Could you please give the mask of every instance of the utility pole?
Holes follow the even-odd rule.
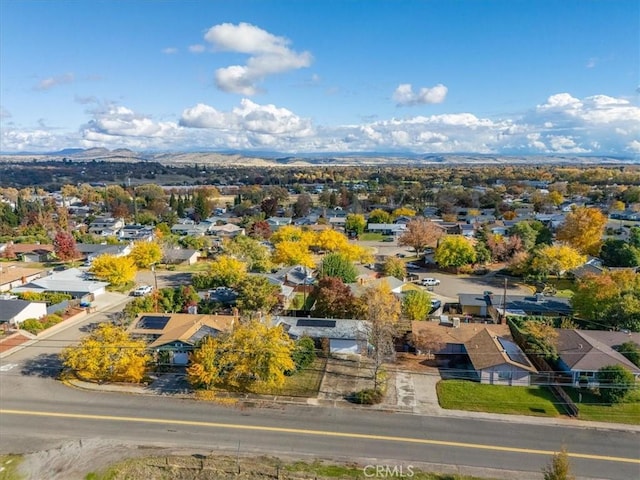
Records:
[[[507,278],[505,277],[504,281],[503,300],[503,318],[506,324],[506,307],[507,287]]]

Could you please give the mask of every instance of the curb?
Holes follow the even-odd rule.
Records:
[[[413,408],[385,405],[363,406],[351,403],[344,400],[334,400],[303,397],[300,401],[283,399],[276,396],[263,397],[239,396],[232,396],[228,395],[223,398],[234,398],[240,403],[261,403],[275,405],[289,405],[328,408],[349,408],[357,410],[374,411],[390,414],[399,414],[419,416],[456,418],[472,418],[476,420],[496,421],[521,424],[579,428],[580,429],[589,429],[630,432],[640,433],[640,425],[621,424],[541,417],[530,417],[518,415],[504,415],[479,412],[469,412],[458,410],[449,410],[441,409],[437,412],[416,412]],[[147,387],[135,386],[123,386],[107,384],[98,385],[76,379],[66,379],[62,384],[83,390],[151,396],[167,396],[198,401],[193,394],[173,394],[165,395],[149,391]],[[255,405],[259,408],[265,405]]]

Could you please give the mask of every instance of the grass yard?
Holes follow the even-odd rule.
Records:
[[[317,396],[324,374],[327,362],[326,358],[316,358],[310,366],[302,371],[286,378],[284,385],[278,388],[267,388],[263,386],[257,386],[251,389],[251,393],[267,395],[292,396],[299,397],[313,397]]]
[[[504,414],[515,414],[535,416],[557,417],[564,413],[556,406],[554,397],[548,389],[541,387],[525,387],[490,385],[470,381],[458,380],[442,380],[437,385],[438,401],[443,408]]]
[[[579,417],[581,420],[594,421],[640,425],[640,389],[633,392],[625,399],[625,403],[616,404],[616,405],[603,404],[599,396],[589,391],[582,391],[572,388],[565,388],[565,390],[579,407]],[[582,393],[582,398],[580,399],[579,393]]]
[[[359,236],[359,240],[364,241],[382,241],[384,237],[381,233],[367,232],[369,233],[363,233]]]
[[[18,468],[22,460],[22,457],[17,455],[0,455],[0,480],[20,480],[24,478],[23,476],[18,473]]]

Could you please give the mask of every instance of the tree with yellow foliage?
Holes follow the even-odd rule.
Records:
[[[331,229],[327,229],[318,233],[313,241],[313,245],[322,250],[333,252],[341,250],[349,244],[347,237],[343,234],[337,231]]]
[[[416,215],[416,211],[410,208],[406,207],[402,207],[395,209],[392,213],[392,217],[394,218],[402,216],[413,217]]]
[[[133,244],[132,250],[129,255],[137,267],[141,269],[151,268],[150,266],[161,261],[163,255],[161,247],[156,242],[144,241],[138,241]]]
[[[247,264],[229,255],[220,255],[210,263],[208,273],[210,280],[210,287],[216,287],[223,286],[232,288],[238,285],[247,275]]]
[[[198,387],[211,388],[216,385],[226,386],[246,391],[258,383],[269,388],[278,387],[284,383],[287,372],[295,371],[295,363],[292,358],[295,348],[294,342],[280,326],[269,326],[257,320],[246,324],[238,324],[231,334],[222,335],[212,339],[205,339],[191,356],[191,364],[187,371],[190,383]]]
[[[540,249],[535,255],[531,262],[532,270],[542,273],[544,277],[549,274],[561,275],[567,271],[578,267],[586,262],[586,256],[581,254],[573,247],[566,245],[549,245]]]
[[[302,265],[311,268],[315,266],[311,253],[307,244],[300,241],[283,240],[275,244],[275,248],[272,257],[272,261],[276,264],[293,266],[296,265]]]
[[[102,323],[89,336],[82,339],[79,345],[66,347],[61,354],[64,366],[74,371],[80,378],[92,381],[105,382],[126,382],[139,383],[144,376],[147,364],[151,358],[146,349],[146,343],[142,340],[133,339],[125,329],[109,323]]]
[[[313,232],[303,230],[299,227],[291,225],[286,225],[281,227],[271,235],[270,240],[274,245],[284,241],[297,242],[302,244],[307,248],[312,245],[315,239],[315,236]]]
[[[107,254],[103,254],[94,259],[90,271],[99,279],[108,282],[112,285],[117,287],[124,286],[134,281],[137,270],[134,261],[128,256],[122,257],[118,257],[114,255]]]
[[[399,238],[398,245],[403,246],[409,246],[415,249],[416,253],[419,255],[428,247],[435,247],[438,241],[443,235],[443,230],[433,222],[425,218],[420,217],[414,219],[407,224],[407,229]]]
[[[599,209],[586,207],[577,207],[572,212],[568,213],[563,223],[559,228],[556,236],[557,240],[565,243],[573,247],[583,254],[593,255],[597,255],[600,249],[602,242],[602,238],[608,219]]]

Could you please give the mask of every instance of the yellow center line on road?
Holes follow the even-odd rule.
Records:
[[[536,455],[554,455],[555,451],[469,443],[423,439],[419,438],[403,437],[317,430],[249,425],[230,424],[213,422],[152,418],[145,418],[105,415],[80,414],[4,409],[0,409],[0,415],[15,415],[92,420],[137,423],[190,426],[237,430],[293,434],[381,441],[452,447]],[[568,452],[569,457],[623,463],[640,464],[640,459]]]

